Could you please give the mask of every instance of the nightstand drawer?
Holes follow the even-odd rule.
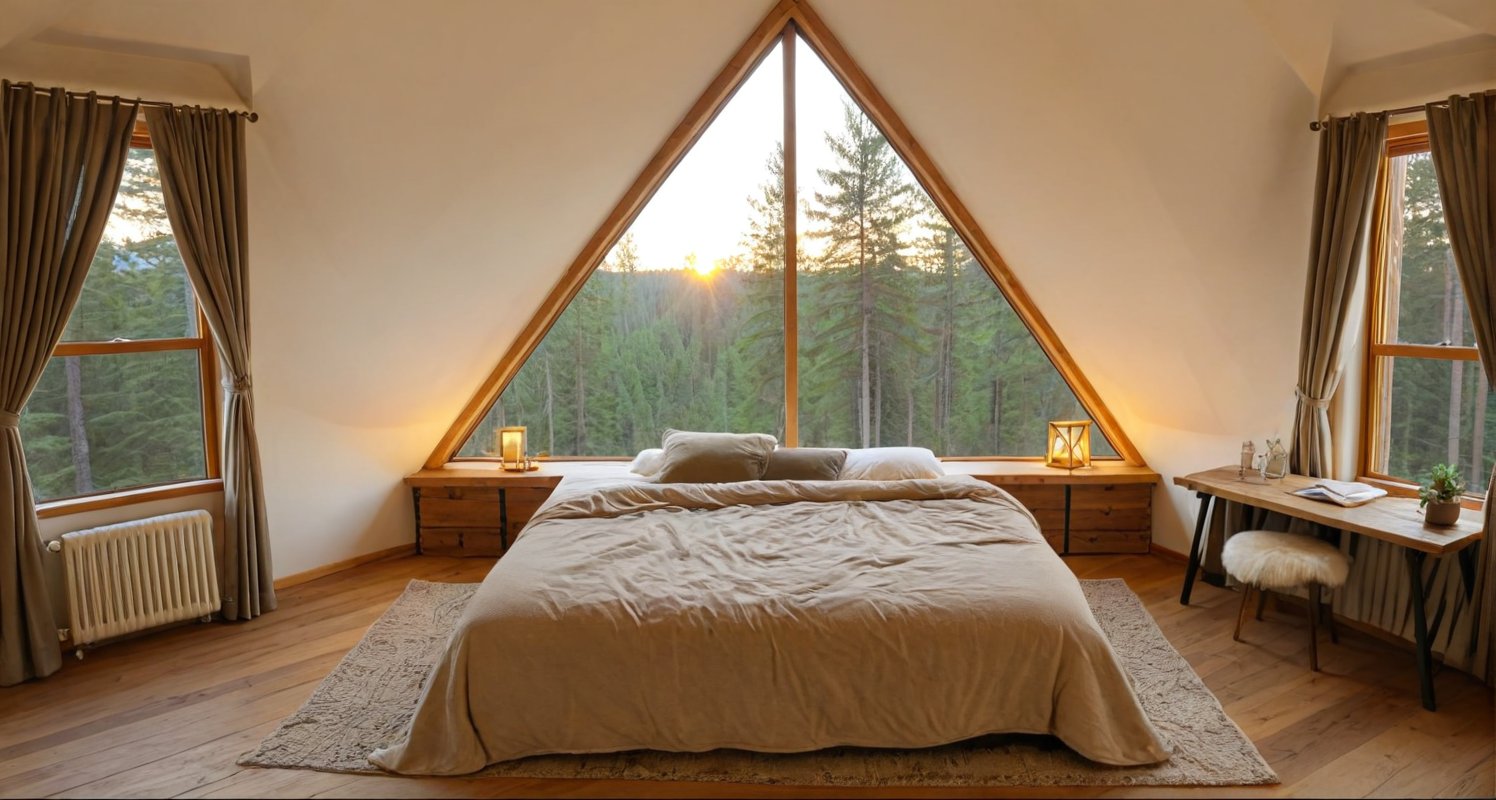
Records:
[[[524,487],[422,486],[413,490],[417,528],[418,553],[433,555],[491,557],[500,557],[551,492],[551,488]]]
[[[420,545],[422,554],[468,557],[498,557],[504,553],[502,530],[496,528],[428,528],[420,532]]]
[[[437,488],[420,488],[416,490],[419,504],[419,519],[422,527],[500,527],[500,489],[470,487],[442,487]]]

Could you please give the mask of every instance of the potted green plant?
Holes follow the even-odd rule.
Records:
[[[1437,464],[1429,471],[1429,481],[1419,487],[1420,507],[1426,508],[1426,523],[1430,525],[1443,526],[1450,526],[1458,523],[1461,507],[1461,500],[1466,488],[1465,482],[1458,468],[1448,464]]]

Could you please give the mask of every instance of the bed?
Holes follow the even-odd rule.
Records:
[[[567,477],[476,592],[426,685],[403,740],[370,754],[370,762],[394,773],[462,775],[496,762],[537,754],[732,748],[768,752],[808,751],[832,746],[929,747],[991,733],[1052,734],[1092,761],[1121,766],[1167,760],[1170,751],[1146,717],[1070,571],[1043,540],[1030,514],[1006,492],[967,476],[895,481],[751,481],[717,484],[657,484],[615,473]]]

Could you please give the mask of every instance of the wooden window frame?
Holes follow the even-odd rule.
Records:
[[[1361,480],[1386,488],[1391,495],[1417,496],[1418,484],[1408,477],[1389,475],[1375,468],[1380,454],[1376,444],[1386,410],[1379,399],[1390,394],[1382,361],[1383,357],[1405,357],[1449,361],[1474,361],[1479,366],[1478,349],[1472,346],[1407,344],[1387,341],[1389,321],[1388,275],[1388,239],[1391,226],[1391,192],[1402,187],[1390,186],[1392,158],[1430,151],[1426,119],[1389,125],[1386,143],[1376,177],[1367,298],[1366,329],[1367,340],[1362,397],[1362,422],[1359,446],[1358,469]],[[1464,506],[1480,510],[1483,504],[1483,494],[1477,486],[1465,495]]]
[[[38,517],[44,518],[222,490],[219,446],[218,369],[216,347],[200,303],[189,281],[188,289],[194,293],[197,336],[153,339],[71,342],[60,342],[53,350],[52,359],[57,357],[193,351],[197,353],[203,425],[205,475],[162,483],[112,489],[81,495],[72,495],[51,499],[37,504]],[[139,117],[135,124],[130,143],[131,148],[154,149],[144,119]]]
[[[797,35],[819,56],[854,101],[879,130],[1006,299],[1118,456],[1095,458],[1146,467],[1144,459],[984,232],[905,124],[806,0],[779,0],[703,92],[589,240],[433,449],[424,466],[432,470],[452,461],[492,460],[457,455],[506,387],[595,270],[681,160],[775,44],[785,43],[785,154],[786,198],[793,197],[795,159],[794,40]],[[795,217],[793,204],[785,202],[786,247],[786,408],[785,445],[798,446],[798,411],[797,318],[795,310]],[[985,461],[1042,461],[1043,455],[974,457],[967,459]],[[608,460],[591,457],[575,457],[579,460]]]

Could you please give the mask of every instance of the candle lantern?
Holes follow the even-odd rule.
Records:
[[[500,461],[502,469],[509,471],[526,471],[529,467],[526,443],[526,426],[507,426],[500,429],[498,434]]]
[[[1089,466],[1091,461],[1090,442],[1090,433],[1091,421],[1086,420],[1078,421],[1053,421],[1048,423],[1048,432],[1045,465],[1070,470]]]

